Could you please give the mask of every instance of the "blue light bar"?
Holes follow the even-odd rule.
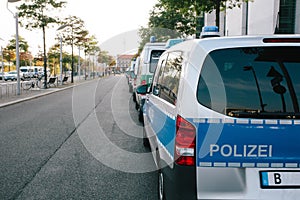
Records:
[[[216,26],[205,26],[202,28],[202,32],[219,32],[219,28]]]

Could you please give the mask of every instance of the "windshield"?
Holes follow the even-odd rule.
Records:
[[[154,73],[155,70],[157,66],[158,61],[161,55],[164,51],[165,50],[152,50],[151,52],[150,63],[150,67],[149,71],[152,73]]]
[[[209,54],[204,63],[198,85],[197,96],[199,103],[220,113],[235,117],[270,118],[299,118],[300,76],[300,60],[299,56],[300,52],[300,47],[268,47],[260,48],[254,47],[252,48],[239,48],[213,51]]]

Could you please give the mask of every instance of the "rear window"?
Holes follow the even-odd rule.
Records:
[[[250,47],[248,48],[239,48],[216,50],[210,53],[205,60],[203,66],[198,84],[197,97],[199,103],[213,110],[226,115],[234,117],[257,118],[274,118],[289,119],[300,118],[299,110],[300,94],[300,47]]]
[[[152,73],[154,73],[155,70],[157,66],[158,61],[160,57],[165,50],[153,50],[151,51],[150,60],[150,67],[149,71]]]

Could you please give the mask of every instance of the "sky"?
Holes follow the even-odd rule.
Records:
[[[149,12],[157,2],[157,0],[87,0],[63,0],[67,1],[66,8],[61,9],[64,11],[57,14],[63,18],[69,16],[77,16],[83,20],[87,29],[91,35],[95,35],[99,43],[100,49],[109,51],[113,55],[125,53],[133,50],[138,47],[138,39],[137,31],[141,26],[146,27],[149,19]],[[9,40],[12,39],[16,32],[15,20],[12,13],[8,12],[6,0],[0,0],[0,45],[4,47],[7,45]],[[19,35],[26,39],[29,45],[29,50],[35,56],[39,49],[42,50],[43,42],[42,31],[38,29],[29,31],[19,26]],[[55,26],[46,30],[46,50],[55,43],[56,29],[60,26],[55,24]],[[14,12],[17,10],[14,8],[22,3],[8,3],[8,8]]]

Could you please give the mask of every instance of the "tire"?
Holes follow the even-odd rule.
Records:
[[[129,93],[132,93],[133,91],[133,87],[130,83],[129,85]]]
[[[40,80],[36,82],[36,86],[39,88],[43,88],[44,84],[44,82]]]
[[[150,144],[149,140],[146,135],[145,132],[145,128],[143,128],[143,146],[146,148],[150,148]]]
[[[30,81],[24,81],[26,82],[22,82],[21,87],[25,90],[29,90],[32,86],[33,83]]]
[[[143,123],[144,122],[143,117],[143,112],[141,108],[139,110],[138,117],[139,121]]]
[[[134,91],[132,94],[133,98],[133,102],[136,102],[136,97]]]
[[[135,105],[135,109],[138,110],[139,109],[139,105],[137,101],[136,101]]]

